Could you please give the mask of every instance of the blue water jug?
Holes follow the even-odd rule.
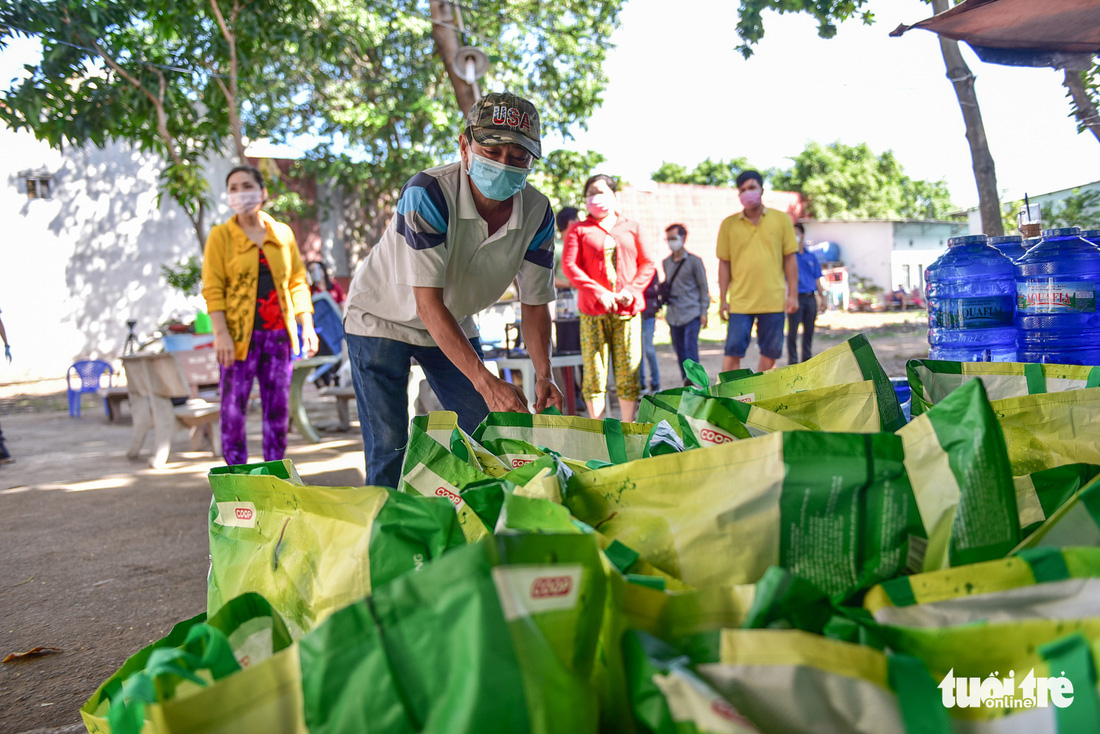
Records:
[[[925,270],[928,299],[930,358],[957,361],[1016,361],[1016,331],[1014,325],[1015,286],[1012,260],[989,246],[985,234],[949,238],[947,251]]]
[[[1021,235],[1008,235],[989,238],[988,244],[999,251],[1014,262],[1024,255],[1026,252]]]
[[[1100,229],[1091,229],[1082,231],[1081,236],[1092,244],[1100,247]]]
[[[1041,242],[1015,264],[1019,361],[1066,364],[1100,365],[1100,313],[1097,309],[1097,296],[1100,291],[1100,249],[1081,237],[1081,228],[1070,228],[1043,230]]]

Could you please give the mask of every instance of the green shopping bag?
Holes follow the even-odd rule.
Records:
[[[887,430],[881,419],[878,388],[873,380],[806,390],[774,398],[754,400],[753,405],[792,420],[809,430],[861,433],[876,433]]]
[[[423,421],[414,421],[410,426],[409,439],[404,458],[399,489],[403,492],[414,496],[446,498],[453,506],[466,541],[473,542],[485,536],[487,531],[470,509],[466,507],[461,497],[461,490],[466,486],[492,480],[491,476],[476,465],[454,453],[449,445],[442,444],[428,434]],[[461,451],[461,442],[454,445]]]
[[[564,501],[575,517],[640,553],[649,563],[692,586],[756,582],[769,566],[782,565],[834,595],[846,595],[903,572],[912,549],[911,537],[924,538],[903,460],[901,439],[890,435],[833,434],[805,431],[773,434],[716,447],[649,458],[573,476]]]
[[[966,382],[976,378],[982,380],[990,400],[998,400],[1029,395],[1069,391],[1100,386],[1100,367],[1073,365],[995,362],[961,362],[921,359],[907,361],[906,370],[912,393],[911,413],[914,417],[924,412]]]
[[[986,397],[982,381],[975,380],[964,385],[926,413],[916,418],[896,433],[904,444],[906,467],[923,524],[928,536],[928,549],[924,556],[923,570],[930,570],[1003,557],[1019,543],[1021,536],[1015,489],[1001,428]]]
[[[422,565],[464,542],[450,501],[416,497],[382,487],[320,487],[301,482],[288,459],[260,464],[219,467],[210,470],[209,479],[213,495],[210,513],[211,566],[208,581],[208,612],[213,614],[228,600],[249,591],[261,593],[284,619],[296,639],[331,612],[366,595],[374,587]]]
[[[1014,551],[1019,552],[1026,548],[1047,547],[1100,546],[1100,477],[1095,477],[1056,510],[1033,532],[1024,539]]]
[[[1008,622],[1029,618],[1058,619],[1078,619],[1094,615],[1100,607],[1100,548],[1036,548],[1022,551],[1014,557],[891,579],[871,589],[864,598],[863,605],[879,623],[894,626],[939,627],[981,622]]]
[[[105,681],[80,709],[83,720],[90,734],[167,734],[227,734],[244,731],[302,734],[306,731],[303,715],[297,649],[280,617],[258,594],[246,594],[229,601],[209,621],[204,613],[176,625],[166,637],[131,656],[115,674]]]
[[[992,405],[1002,429],[1014,476],[1022,476],[1056,467],[1081,463],[1100,466],[1100,444],[1095,440],[1100,433],[1100,387],[1062,392],[1038,394],[992,401]]]
[[[960,731],[1006,734],[1013,732],[1095,732],[1100,724],[1097,714],[1095,663],[1089,641],[1095,639],[1097,619],[1071,623],[1030,620],[1010,625],[972,625],[941,629],[882,628],[890,639],[889,652],[869,646],[832,639],[798,630],[722,630],[717,647],[700,648],[692,656],[693,669],[716,693],[762,730],[788,733],[836,731],[872,734],[878,732],[950,733]],[[1073,704],[1063,709],[1047,700],[1046,705],[1024,706],[1020,684],[1029,672],[1035,678],[1064,678],[1074,691]],[[1015,695],[997,705],[966,707],[956,682],[975,687],[991,679],[1013,679]],[[989,687],[987,698],[995,699],[995,690]]]
[[[473,438],[484,445],[492,445],[503,438],[522,441],[532,446],[543,447],[563,457],[583,462],[594,460],[618,464],[642,457],[652,425],[635,423],[624,423],[611,418],[602,420],[553,414],[490,413],[475,431]]]
[[[902,427],[904,420],[896,395],[888,377],[882,368],[865,336],[858,335],[799,364],[778,368],[759,374],[722,382],[711,388],[711,394],[723,397],[739,397],[748,402],[759,403],[805,391],[836,387],[871,380],[874,384],[875,399],[881,430],[893,431]]]
[[[629,693],[634,713],[641,732],[675,732],[679,734],[754,734],[760,731],[732,705],[718,694],[694,672],[687,658],[653,636],[633,631],[625,635],[623,654],[629,677]]]
[[[488,450],[464,432],[458,425],[457,413],[449,411],[434,411],[424,415],[415,416],[410,425],[447,448],[457,457],[475,469],[490,476],[500,476],[515,467],[506,466],[493,452]]]
[[[701,395],[684,389],[643,397],[640,403],[638,418],[639,422],[655,424],[664,419],[684,437],[687,432],[698,441],[697,433],[706,427],[730,435],[738,429],[733,423],[727,428],[711,421],[712,417],[723,416],[728,413],[747,430],[751,437],[782,431],[808,430],[806,426],[791,419],[760,407],[737,399]],[[696,430],[691,427],[691,421],[699,422]],[[710,444],[726,443],[720,439]]]
[[[594,539],[589,535],[504,535],[459,549],[376,590],[369,598],[338,611],[299,642],[305,718],[311,732],[564,732],[595,732],[598,714],[595,694],[590,684],[604,602],[604,582]]]

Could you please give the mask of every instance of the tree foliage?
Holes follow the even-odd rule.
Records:
[[[1074,189],[1070,195],[1049,207],[1043,207],[1048,210],[1043,212],[1044,228],[1080,227],[1084,229],[1100,229],[1100,191]]]
[[[583,153],[562,149],[558,149],[545,154],[541,161],[536,162],[530,181],[543,193],[548,196],[555,211],[565,206],[573,206],[581,208],[580,203],[584,198],[584,193],[581,189],[588,177],[599,172],[598,168],[605,160],[604,156],[596,152],[589,150]]]
[[[934,219],[942,217],[953,210],[948,189],[944,180],[933,182],[909,178],[891,150],[877,155],[865,144],[850,146],[837,142],[826,145],[812,142],[792,160],[793,164],[789,169],[770,172],[769,185],[776,190],[798,191],[807,199],[810,216],[819,219],[848,219],[867,218],[890,219]]]
[[[403,182],[419,170],[455,157],[463,116],[434,43],[424,3],[414,0],[374,3],[351,0],[19,0],[0,0],[0,44],[15,34],[40,38],[44,57],[25,80],[3,95],[0,117],[14,129],[25,128],[55,147],[125,141],[166,158],[161,191],[178,201],[191,218],[201,243],[204,238],[203,212],[209,197],[202,169],[204,160],[222,156],[230,145],[263,137],[309,149],[298,171],[353,189],[351,197],[361,203],[360,231],[369,230],[373,217],[382,216]],[[506,89],[531,99],[541,112],[543,129],[569,137],[599,103],[607,81],[601,69],[623,0],[562,0],[552,5],[533,0],[483,0],[464,14],[465,43],[480,46],[492,59],[482,90]]]
[[[735,187],[737,176],[743,171],[752,167],[746,159],[741,157],[731,159],[727,161],[720,160],[714,161],[708,157],[689,172],[685,166],[676,163],[664,162],[651,176],[653,180],[659,182],[731,187]]]

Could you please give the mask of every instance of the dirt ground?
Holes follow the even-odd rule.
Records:
[[[98,400],[85,395],[82,418],[69,418],[63,381],[0,386],[0,425],[16,463],[0,466],[0,657],[39,646],[60,648],[64,652],[0,665],[0,732],[82,732],[78,708],[130,655],[167,634],[173,624],[205,611],[208,563],[207,516],[210,498],[206,474],[217,463],[209,453],[189,452],[186,432],[177,433],[167,468],[148,469],[147,454],[133,463],[124,456],[133,431],[129,420],[109,423]],[[318,485],[353,486],[363,482],[363,460],[357,422],[350,432],[336,432],[336,407],[307,386],[307,406],[323,438],[315,445],[291,432],[287,454],[305,480]],[[861,332],[866,333],[888,374],[903,377],[905,360],[927,355],[924,314],[828,314],[819,319],[815,353]],[[716,330],[712,327],[701,342],[701,361],[712,376],[719,370],[722,344],[704,339]],[[666,340],[658,349],[664,387],[678,385],[674,356]],[[252,460],[261,455],[258,412],[249,417],[249,438]],[[746,355],[745,366],[756,367],[755,350]]]

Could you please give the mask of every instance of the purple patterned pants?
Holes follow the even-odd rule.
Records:
[[[292,371],[289,334],[284,330],[254,330],[247,358],[221,370],[220,386],[221,402],[221,429],[223,453],[227,465],[248,464],[248,454],[246,436],[246,413],[254,379],[258,378],[263,420],[263,452],[265,461],[282,459],[285,453],[289,420],[289,393]]]

